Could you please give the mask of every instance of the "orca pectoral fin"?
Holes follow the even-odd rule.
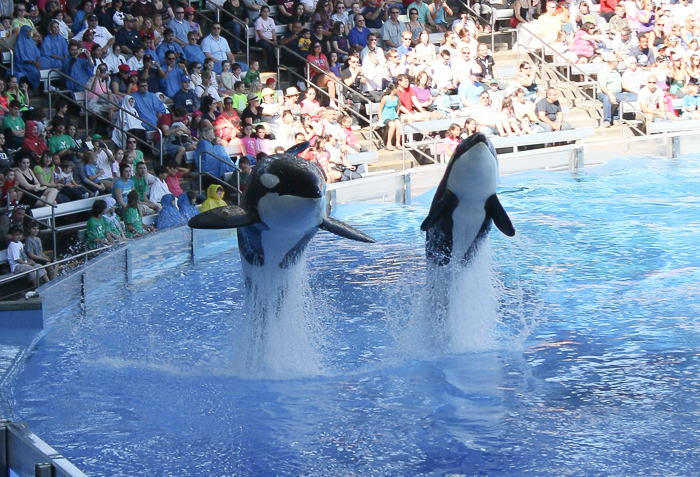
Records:
[[[251,225],[261,221],[252,214],[247,213],[244,209],[234,205],[229,206],[219,207],[199,214],[190,219],[188,223],[189,227],[197,229],[225,229],[236,228]]]
[[[487,216],[491,218],[498,229],[504,234],[509,237],[515,236],[515,230],[513,225],[505,210],[501,204],[496,194],[492,194],[487,200],[484,207],[486,211]]]
[[[369,235],[343,222],[330,217],[326,217],[320,226],[320,228],[339,236],[360,242],[371,243],[377,242]]]
[[[446,190],[442,197],[432,204],[428,215],[421,225],[421,230],[426,231],[433,227],[441,219],[447,215],[451,215],[459,203],[457,196],[449,190]]]

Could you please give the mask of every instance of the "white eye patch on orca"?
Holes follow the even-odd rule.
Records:
[[[280,179],[276,176],[272,174],[266,173],[267,174],[263,174],[260,178],[260,181],[265,188],[270,189],[274,188],[280,181]]]

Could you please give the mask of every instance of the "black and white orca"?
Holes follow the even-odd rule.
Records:
[[[260,267],[271,265],[286,269],[295,263],[319,228],[349,239],[369,243],[375,243],[373,238],[347,224],[326,215],[325,179],[318,165],[298,157],[297,153],[308,147],[308,143],[303,143],[288,150],[283,154],[271,155],[259,162],[253,169],[242,197],[242,207],[230,206],[216,208],[193,217],[188,224],[193,229],[224,229],[237,228],[240,255],[248,264]]]
[[[501,232],[510,237],[514,236],[515,230],[506,212],[500,203],[496,194],[499,174],[497,156],[492,144],[483,134],[478,133],[463,140],[456,148],[436,192],[428,215],[420,227],[426,233],[426,255],[429,262],[439,266],[447,265],[454,259],[465,265],[472,259],[480,244],[487,235],[493,222]]]

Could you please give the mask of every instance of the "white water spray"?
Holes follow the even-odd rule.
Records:
[[[234,367],[238,374],[252,378],[290,379],[321,374],[322,368],[321,350],[322,346],[322,335],[315,316],[305,260],[302,256],[297,265],[285,270],[269,265],[257,267],[243,263],[244,271],[247,278],[246,295],[246,314],[235,338],[235,350]]]

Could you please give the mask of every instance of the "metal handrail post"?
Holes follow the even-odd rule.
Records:
[[[202,156],[206,154],[227,165],[232,166],[237,173],[237,195],[239,203],[241,198],[240,181],[240,170],[231,159],[232,158],[228,157],[230,163],[208,151],[201,151],[198,157],[198,177],[199,189],[200,195],[202,192],[202,169],[201,164],[202,160]],[[217,178],[221,181],[223,179]]]

